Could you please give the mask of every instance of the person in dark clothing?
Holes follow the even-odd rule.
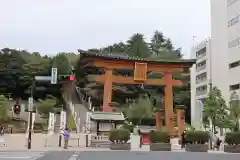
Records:
[[[185,136],[186,132],[185,129],[181,135],[181,148],[184,148],[185,146]]]
[[[3,136],[4,134],[4,128],[1,124],[0,131],[0,135]]]

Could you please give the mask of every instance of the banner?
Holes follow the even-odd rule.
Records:
[[[79,119],[78,117],[77,122],[77,132],[80,133],[81,129],[80,117]]]
[[[48,134],[53,134],[54,132],[54,127],[55,117],[54,113],[49,113],[48,127]]]
[[[65,111],[61,111],[60,116],[60,129],[63,130],[65,129],[66,125],[66,112]]]

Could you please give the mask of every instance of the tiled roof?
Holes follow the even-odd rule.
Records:
[[[177,63],[175,64],[183,63],[191,65],[195,63],[197,61],[193,59],[188,59],[172,60],[154,60],[145,58],[135,57],[131,57],[125,54],[121,53],[112,53],[106,54],[96,53],[80,50],[77,51],[80,53],[80,56],[87,57],[97,57],[106,59],[119,60],[137,61],[145,62],[158,63],[173,63],[171,64]]]
[[[124,121],[125,119],[124,115],[122,113],[116,112],[92,112],[90,115],[91,119],[96,120],[104,120],[119,121]]]

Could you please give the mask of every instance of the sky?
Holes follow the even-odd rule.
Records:
[[[121,41],[125,41],[135,33],[143,33],[147,42],[150,38],[155,30],[159,30],[167,37],[171,39],[176,48],[181,47],[185,57],[189,57],[191,47],[198,42],[210,36],[210,11],[209,0],[0,0],[0,48],[6,47],[13,48],[24,49],[32,52],[36,51],[42,54],[55,54],[58,52],[77,52],[77,49],[100,48]]]

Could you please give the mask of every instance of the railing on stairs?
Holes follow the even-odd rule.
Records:
[[[92,104],[91,97],[86,95],[87,94],[84,94],[81,92],[79,87],[76,87],[76,91],[79,98],[80,98],[81,102],[84,106],[88,106],[86,107],[89,111],[90,112],[94,111],[94,107],[93,109]],[[84,129],[81,129],[86,133],[91,133],[92,131],[90,124],[90,122],[86,117],[86,120],[83,126]]]
[[[85,121],[85,123],[81,123],[79,122],[83,120],[81,118],[80,121],[78,116],[80,116],[78,112],[78,115],[76,111],[75,112],[75,107],[72,100],[67,100],[67,98],[63,97],[65,102],[69,109],[71,113],[71,114],[73,117],[76,127],[78,134],[82,129],[82,131],[87,132],[91,132],[91,128],[88,127],[90,126],[86,124],[89,123]],[[81,104],[90,112],[92,111],[92,105],[91,98],[85,94],[81,92],[79,87],[75,87],[75,89],[74,90],[77,97],[75,98],[79,98]],[[83,129],[84,127],[84,131]]]
[[[86,95],[87,94],[84,94],[81,92],[79,87],[76,87],[76,92],[81,101],[81,103],[85,106],[87,106],[87,109],[90,111],[92,111],[93,107],[92,109],[92,104],[91,97]]]

